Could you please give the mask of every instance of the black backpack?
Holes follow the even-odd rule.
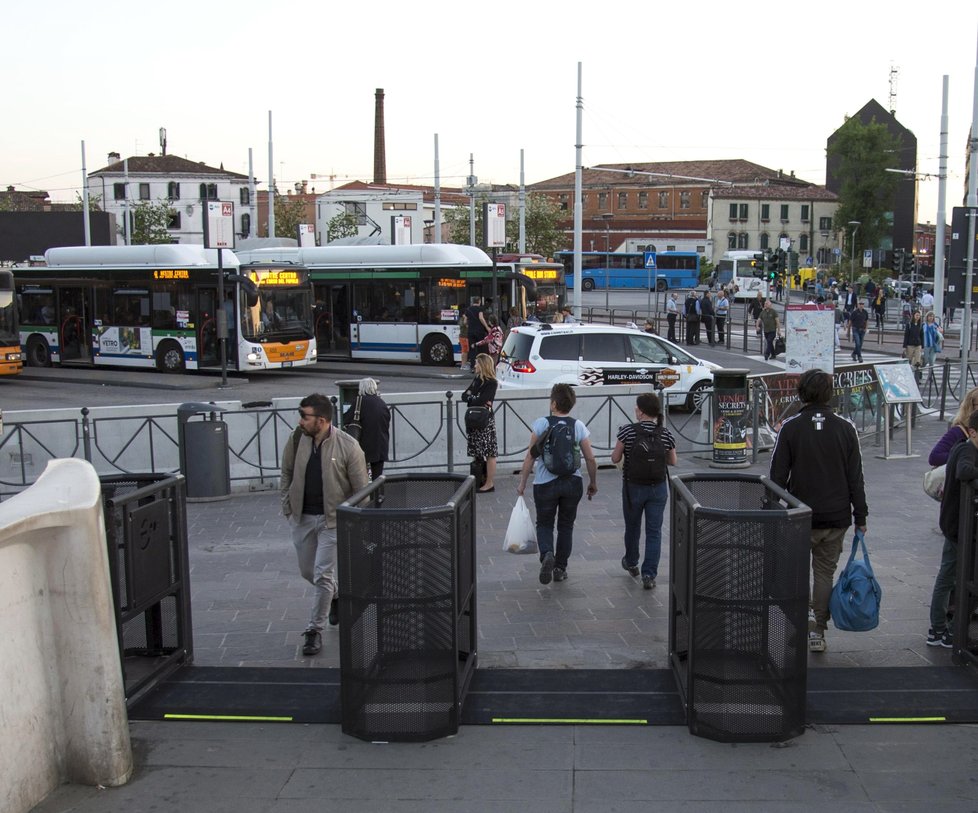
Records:
[[[556,476],[567,476],[576,474],[580,467],[580,448],[576,441],[575,425],[577,421],[571,417],[558,417],[548,416],[549,427],[538,441],[539,454],[542,455],[545,468]]]
[[[638,484],[658,484],[664,481],[667,475],[666,447],[662,437],[662,428],[657,426],[651,431],[640,423],[634,423],[635,437],[626,457],[625,465],[623,470],[626,481]]]

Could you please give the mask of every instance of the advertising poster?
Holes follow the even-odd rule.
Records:
[[[152,356],[151,328],[125,327],[107,327],[101,329],[99,336],[99,352],[104,355],[113,355]]]
[[[714,431],[713,458],[716,463],[739,463],[746,460],[748,447],[747,438],[751,421],[748,392],[746,388],[739,387],[734,389],[715,388],[716,409],[717,413],[714,417]]]

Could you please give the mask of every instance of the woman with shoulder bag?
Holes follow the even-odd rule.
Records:
[[[497,448],[497,440],[495,422],[492,408],[498,384],[495,373],[495,366],[491,357],[485,353],[480,353],[476,358],[474,367],[475,377],[461,397],[468,405],[466,416],[467,454],[477,461],[485,461],[486,467],[485,483],[478,489],[479,493],[494,492],[494,476],[496,468]]]
[[[933,311],[929,311],[926,315],[923,327],[923,360],[925,366],[931,367],[935,364],[937,355],[942,349],[944,337],[940,324],[937,320]]]
[[[903,341],[904,355],[910,362],[912,367],[919,368],[922,363],[923,325],[920,311],[914,311],[909,322],[906,327]]]

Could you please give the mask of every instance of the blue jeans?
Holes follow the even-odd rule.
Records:
[[[535,484],[533,494],[536,511],[536,528],[538,545],[541,562],[547,552],[553,552],[556,566],[566,570],[573,543],[572,536],[578,505],[583,495],[583,478],[572,475],[541,484]],[[554,548],[554,528],[555,518],[557,527],[556,550]]]
[[[853,330],[854,349],[853,353],[858,359],[862,359],[862,348],[865,335],[865,330]]]
[[[641,567],[641,576],[656,578],[661,554],[661,531],[664,513],[668,495],[667,481],[657,484],[639,484],[623,481],[622,490],[622,501],[625,530],[624,539],[626,564],[637,565],[639,558],[639,541],[643,516],[645,521],[645,540],[644,557]]]
[[[930,608],[930,623],[933,630],[939,633],[944,631],[947,627],[947,614],[951,592],[955,585],[957,559],[958,553],[956,540],[945,537],[940,565],[933,589]]]

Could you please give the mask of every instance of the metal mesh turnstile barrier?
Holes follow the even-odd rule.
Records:
[[[475,531],[474,479],[470,476],[409,474],[382,477],[341,505],[337,512],[342,729],[346,733],[371,741],[422,741],[457,733],[461,706],[476,662]]]
[[[670,659],[692,733],[717,740],[738,742],[783,740],[802,733],[805,723],[811,510],[763,476],[728,473],[680,475],[671,478]]]
[[[109,557],[109,565],[116,612],[116,622],[127,702],[131,704],[136,698],[181,664],[191,662],[193,653],[184,477],[149,473],[100,477]]]

